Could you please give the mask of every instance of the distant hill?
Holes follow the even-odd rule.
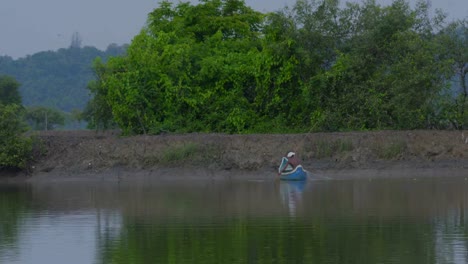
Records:
[[[40,52],[21,58],[15,60],[8,56],[0,56],[0,75],[8,75],[13,77],[21,84],[20,89],[19,88],[24,106],[45,106],[59,109],[68,113],[73,109],[78,109],[83,110],[90,98],[87,88],[88,82],[94,78],[92,70],[92,62],[98,57],[105,61],[112,56],[124,55],[127,45],[120,46],[115,44],[110,44],[104,52],[94,47],[76,47],[71,45],[69,48],[63,48],[56,51],[48,51]]]

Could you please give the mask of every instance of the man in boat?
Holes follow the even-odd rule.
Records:
[[[299,165],[301,165],[301,160],[296,156],[295,152],[291,151],[289,151],[286,155],[287,163],[286,165],[281,167],[278,173],[278,175],[281,175],[281,173],[287,170],[289,170],[287,171],[293,170]]]

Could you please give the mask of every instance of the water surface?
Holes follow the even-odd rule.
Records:
[[[119,183],[113,182],[73,182],[0,185],[0,263],[204,263],[446,263],[468,263],[468,233],[466,216],[468,205],[468,183],[465,178],[427,178],[423,179],[338,180],[297,183],[243,180],[231,181],[208,181],[202,180]]]

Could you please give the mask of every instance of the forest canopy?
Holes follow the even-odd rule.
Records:
[[[468,26],[466,20],[447,24],[443,12],[430,13],[426,1],[420,1],[413,8],[406,0],[396,0],[388,6],[382,6],[371,0],[341,5],[338,0],[298,0],[293,7],[270,13],[262,13],[254,10],[239,0],[202,0],[199,4],[162,2],[148,16],[147,25],[132,41],[125,56],[111,58],[107,62],[95,61],[93,70],[97,78],[88,85],[93,97],[87,108],[89,123],[96,127],[118,126],[127,134],[171,132],[218,132],[241,133],[331,131],[393,129],[462,128],[468,125],[466,96],[467,52]]]
[[[56,51],[46,51],[40,52],[21,58],[15,60],[7,56],[0,56],[0,75],[8,75],[15,79],[19,84],[18,90],[22,98],[23,105],[31,107],[40,106],[52,108],[66,112],[70,112],[74,109],[83,110],[90,99],[89,91],[87,89],[87,85],[94,77],[92,67],[92,62],[98,57],[102,58],[105,62],[109,56],[119,56],[125,53],[126,45],[121,46],[114,44],[109,45],[105,51],[101,51],[94,47],[81,47],[75,34],[73,39],[69,48],[63,48]]]

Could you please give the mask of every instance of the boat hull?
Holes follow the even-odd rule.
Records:
[[[293,170],[289,172],[285,172],[281,173],[280,178],[281,180],[290,181],[303,181],[307,179],[307,172],[303,169],[304,168],[300,165]]]

